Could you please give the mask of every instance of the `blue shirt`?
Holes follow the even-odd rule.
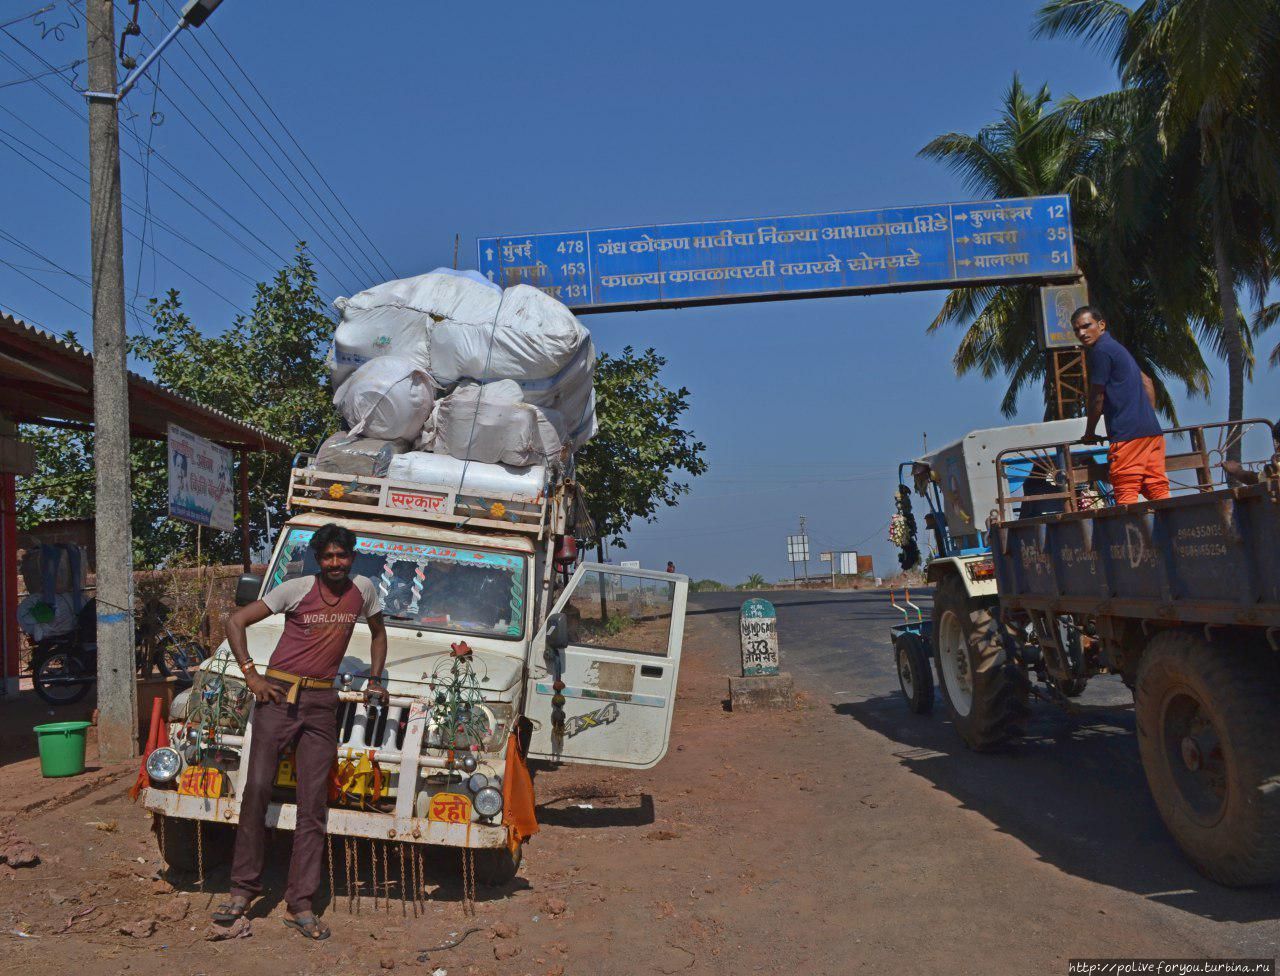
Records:
[[[1103,413],[1110,441],[1126,441],[1162,434],[1161,426],[1144,388],[1141,372],[1134,358],[1120,343],[1104,332],[1087,354],[1087,366],[1090,385],[1105,387],[1104,409]]]

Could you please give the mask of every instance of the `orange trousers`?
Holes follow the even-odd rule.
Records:
[[[1165,441],[1162,435],[1111,443],[1108,454],[1111,481],[1115,496],[1116,504],[1129,504],[1138,502],[1140,495],[1149,500],[1169,498],[1169,484],[1165,466]]]

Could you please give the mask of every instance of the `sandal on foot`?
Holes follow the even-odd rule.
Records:
[[[230,925],[246,914],[249,906],[249,900],[239,896],[234,896],[227,902],[219,905],[212,914],[212,919],[215,923],[223,925]]]
[[[312,913],[305,913],[293,918],[282,919],[285,925],[296,930],[305,937],[314,941],[322,941],[329,938],[332,931]]]

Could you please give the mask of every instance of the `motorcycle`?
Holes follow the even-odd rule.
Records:
[[[57,706],[75,704],[87,695],[97,676],[96,601],[90,599],[78,614],[75,628],[66,634],[47,637],[37,642],[31,656],[34,691],[45,702]],[[176,677],[180,685],[190,685],[201,661],[208,657],[208,651],[198,643],[173,634],[154,610],[135,624],[135,669],[147,677],[153,668],[165,677]]]

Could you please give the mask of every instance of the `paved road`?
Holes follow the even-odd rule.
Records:
[[[1089,708],[1074,715],[1038,702],[1025,741],[1001,753],[978,755],[966,749],[950,726],[940,696],[932,716],[913,716],[905,707],[893,670],[888,631],[902,617],[889,606],[886,593],[869,591],[779,591],[757,594],[727,593],[690,594],[690,613],[734,614],[746,595],[763,595],[777,606],[783,666],[815,700],[878,734],[907,771],[925,778],[1031,848],[1039,858],[1080,879],[1130,892],[1177,929],[1228,941],[1241,955],[1274,956],[1280,941],[1280,887],[1233,892],[1206,880],[1190,867],[1170,839],[1147,792],[1137,752],[1131,696],[1117,678],[1095,679],[1079,702]],[[913,593],[911,597],[929,613],[929,592]]]

